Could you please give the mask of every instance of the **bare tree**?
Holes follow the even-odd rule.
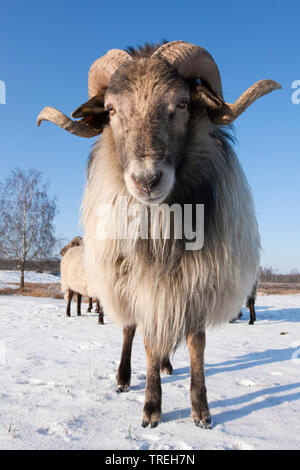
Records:
[[[266,268],[268,267],[260,267],[259,270],[259,281],[261,282],[292,283],[300,283],[300,274],[297,269],[292,269],[290,273],[291,274],[280,274],[278,269],[273,269],[272,267]]]
[[[13,259],[17,259],[21,275],[20,280],[20,287],[24,288],[24,274],[26,261],[51,257],[56,244],[53,221],[57,212],[57,208],[55,199],[50,199],[48,195],[48,185],[42,182],[41,172],[31,168],[28,172],[15,168],[11,173],[4,183],[0,187],[0,253],[4,258]]]

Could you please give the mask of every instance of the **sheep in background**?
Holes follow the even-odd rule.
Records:
[[[67,316],[71,316],[70,308],[72,299],[76,290],[77,294],[77,315],[81,315],[81,299],[82,295],[88,296],[87,292],[86,279],[84,276],[83,254],[82,250],[83,246],[83,241],[81,237],[75,237],[71,242],[64,247],[61,252],[62,257],[67,256],[64,261],[62,259],[61,266],[62,290],[67,294]],[[121,358],[117,376],[117,392],[127,392],[130,386],[131,372],[131,359],[132,345],[136,329],[136,325],[128,327],[124,327],[123,332],[123,342]],[[168,356],[162,361],[161,368],[162,373],[173,375],[173,369]],[[99,314],[98,323],[104,324],[103,314],[103,310],[97,298],[95,312]],[[91,313],[92,307],[92,297],[89,297],[89,306],[87,311]],[[84,282],[80,281],[84,278]],[[74,278],[74,271],[76,275]]]
[[[255,305],[256,297],[257,293],[257,289],[258,281],[256,281],[256,282],[253,286],[253,288],[249,296],[247,297],[246,306],[249,309],[250,313],[250,319],[249,324],[253,325],[256,320]]]
[[[87,278],[84,266],[84,252],[83,241],[81,237],[76,237],[61,250],[62,261],[61,259],[61,283],[62,291],[66,293],[67,297],[67,304],[66,315],[71,317],[71,301],[75,292],[77,295],[77,315],[81,316],[81,304],[82,296],[87,296],[89,299],[88,313],[92,311],[92,296],[87,284]],[[102,306],[97,298],[95,312],[99,314],[98,321],[100,324],[104,324],[104,316]]]
[[[63,257],[67,251],[71,248],[79,246],[83,246],[83,241],[82,237],[78,236],[76,237],[74,237],[69,243],[64,246],[60,252],[61,257]]]
[[[127,326],[136,324],[144,337],[147,361],[146,397],[141,425],[154,427],[158,424],[161,414],[161,393],[160,368],[163,358],[186,339],[191,359],[191,389],[192,417],[196,425],[211,428],[211,418],[207,401],[204,370],[205,327],[230,320],[233,311],[238,310],[254,282],[258,270],[260,245],[252,198],[246,179],[229,141],[228,136],[220,127],[231,123],[256,99],[280,87],[275,81],[267,80],[259,81],[250,88],[233,104],[224,102],[219,69],[206,49],[181,41],[176,41],[159,46],[130,51],[112,50],[93,64],[89,74],[89,100],[72,114],[83,119],[75,123],[54,108],[45,108],[38,117],[38,123],[48,120],[75,134],[88,137],[103,133],[93,150],[89,164],[89,175],[83,203],[85,257],[90,283],[100,296],[104,306],[120,324]],[[100,204],[111,204],[114,208],[120,199],[125,197],[130,208],[138,201],[150,211],[153,204],[205,205],[205,243],[201,250],[186,250],[184,241],[174,238],[143,239],[139,238],[100,240],[97,232]]]
[[[251,293],[247,296],[246,305],[250,312],[250,318],[249,325],[253,325],[256,320],[255,305],[256,298],[257,292],[258,281],[256,281],[253,286],[252,289]],[[243,314],[241,309],[237,315],[237,316],[230,320],[230,323],[233,323],[241,318]]]
[[[95,313],[99,313],[99,314],[103,315],[103,311],[100,303],[98,299],[96,299],[96,302]],[[88,307],[87,312],[91,312],[93,308],[93,298],[91,297],[89,297],[89,303]],[[103,319],[102,317],[102,321],[100,317],[99,318],[99,323],[100,323],[104,324]]]

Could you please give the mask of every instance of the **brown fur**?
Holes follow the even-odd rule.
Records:
[[[211,418],[208,406],[207,400],[205,383],[204,364],[205,336],[205,332],[201,332],[197,334],[193,333],[188,335],[187,340],[191,361],[191,385],[190,389],[192,409],[191,414],[196,425],[202,427],[207,428],[211,427]]]
[[[102,305],[101,305],[99,300],[97,298],[96,303],[96,307],[95,312],[98,313],[98,323],[100,324],[104,324],[104,313]]]
[[[68,290],[67,303],[66,314],[69,318],[71,315],[71,304],[72,298],[74,294],[74,292],[70,289]]]
[[[122,350],[121,359],[117,375],[117,387],[119,392],[129,391],[128,390],[130,386],[131,376],[131,361],[132,345],[136,329],[136,325],[130,325],[132,326],[127,326],[123,328],[123,345]]]
[[[136,329],[136,325],[131,325],[123,328],[123,344],[120,364],[117,375],[117,388],[118,392],[128,391],[130,386],[131,376],[131,361],[132,345],[135,334]],[[162,360],[161,365],[161,372],[170,375],[174,374],[173,373],[173,368],[168,356]]]
[[[143,415],[142,426],[145,427],[149,425],[151,427],[155,427],[158,425],[161,415],[161,401],[162,393],[161,386],[160,371],[161,361],[159,355],[151,347],[145,338],[145,347],[147,363],[146,385],[145,396],[145,402],[143,411]]]

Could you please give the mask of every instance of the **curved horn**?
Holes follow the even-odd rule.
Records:
[[[223,95],[221,79],[218,67],[210,54],[203,48],[199,46],[182,41],[173,41],[160,46],[151,57],[161,57],[175,67],[184,78],[199,78],[207,83],[215,94],[223,101]]]
[[[93,63],[90,69],[88,79],[88,85],[89,97],[92,98],[103,93],[103,90],[108,87],[110,78],[119,66],[122,63],[126,60],[130,60],[131,56],[125,51],[116,49],[112,49]],[[102,132],[102,128],[94,128],[91,122],[82,120],[80,121],[73,121],[58,110],[52,107],[45,107],[40,113],[37,120],[38,127],[42,121],[49,121],[70,132],[73,134],[83,137],[93,137],[98,135]]]
[[[88,81],[89,98],[102,93],[104,89],[108,87],[110,78],[119,66],[123,61],[131,60],[131,56],[125,51],[117,49],[112,49],[103,56],[96,60],[92,65],[89,72]]]
[[[262,80],[257,82],[244,92],[238,100],[234,104],[224,102],[223,96],[222,85],[219,70],[211,55],[203,48],[196,45],[187,43],[183,41],[174,41],[163,45],[154,52],[153,57],[162,57],[175,67],[184,78],[199,78],[207,83],[211,89],[223,103],[219,108],[210,112],[211,119],[216,124],[223,125],[230,124],[239,116],[255,101],[261,97],[277,89],[281,89],[281,85],[272,80]]]
[[[266,80],[261,80],[255,83],[242,94],[235,103],[225,103],[221,108],[216,111],[213,111],[212,116],[212,120],[215,124],[224,125],[229,124],[242,114],[251,104],[261,97],[277,89],[282,89],[281,85],[275,81],[268,79],[264,79]]]
[[[39,127],[42,121],[49,121],[53,123],[75,135],[83,137],[93,137],[100,134],[99,129],[95,129],[90,127],[82,121],[73,121],[61,112],[55,108],[47,106],[41,111],[37,119],[37,124]]]

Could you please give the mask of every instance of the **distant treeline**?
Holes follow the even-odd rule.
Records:
[[[282,274],[278,273],[278,270],[274,270],[272,267],[266,268],[259,267],[259,281],[262,282],[283,283],[300,283],[300,274],[296,269],[292,270],[290,274]]]
[[[277,270],[275,270],[271,267],[268,268],[264,267],[259,267],[259,281],[263,283],[267,282],[276,283],[300,283],[300,273],[296,269],[292,270],[290,274],[279,274]],[[60,259],[45,259],[43,260],[26,261],[26,265],[25,269],[28,271],[45,272],[56,274],[60,272]],[[18,270],[20,269],[18,260],[0,258],[0,270]]]
[[[28,271],[43,272],[51,273],[56,274],[60,272],[60,259],[45,259],[43,260],[31,260],[26,261],[25,269]],[[19,270],[20,268],[18,260],[0,258],[0,270]]]

